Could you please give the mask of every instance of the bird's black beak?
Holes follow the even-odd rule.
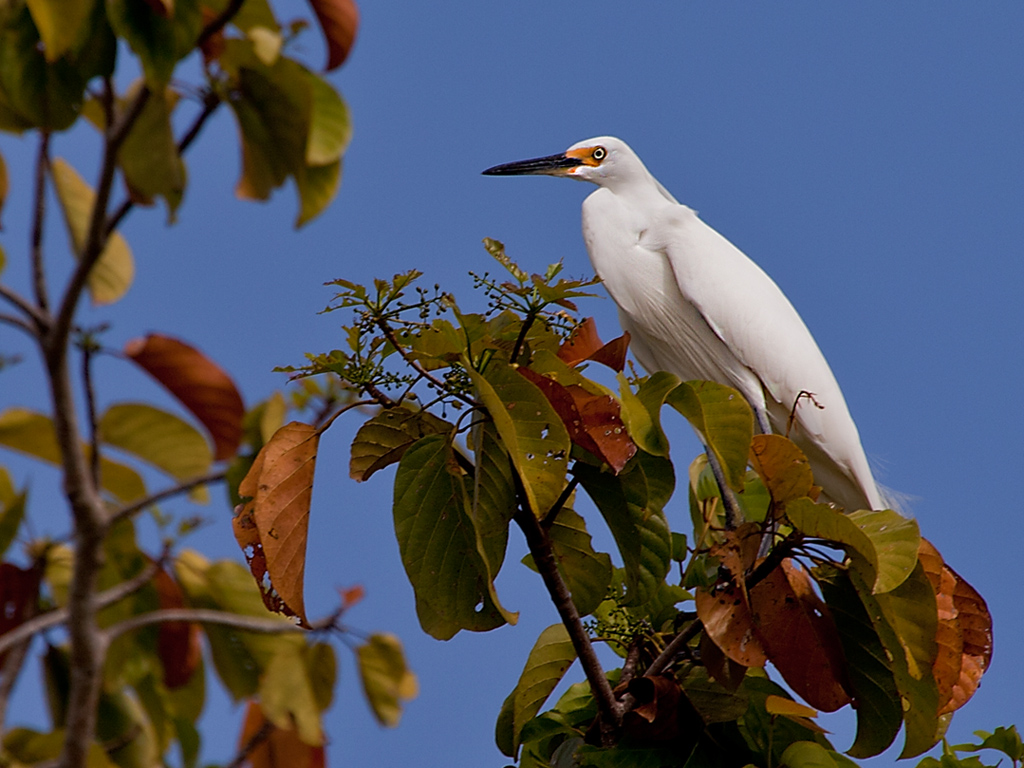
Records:
[[[568,157],[563,153],[555,155],[509,163],[494,166],[483,171],[483,175],[565,175],[571,169],[583,165],[582,160],[574,157]]]

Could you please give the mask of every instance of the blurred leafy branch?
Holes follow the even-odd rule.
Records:
[[[417,685],[393,634],[359,632],[348,623],[348,610],[362,598],[359,587],[341,590],[336,611],[303,627],[267,611],[249,572],[240,563],[210,561],[181,543],[204,519],[172,515],[161,506],[185,496],[206,504],[210,486],[226,482],[232,495],[255,457],[293,412],[318,425],[349,404],[350,393],[333,382],[313,379],[248,408],[231,377],[192,344],[153,333],[113,351],[104,345],[105,325],[86,326],[79,318],[86,294],[98,308],[122,299],[135,279],[133,251],[118,229],[129,214],[162,198],[169,222],[174,224],[189,181],[184,156],[222,105],[228,105],[238,128],[242,170],[235,190],[242,199],[264,200],[291,178],[298,196],[297,228],[321,213],[335,197],[351,129],[347,105],[329,81],[295,57],[309,22],[300,18],[282,25],[267,0],[8,0],[0,4],[0,131],[35,139],[34,167],[29,179],[12,178],[0,154],[0,214],[10,197],[27,200],[23,247],[12,249],[9,229],[0,248],[0,323],[23,334],[40,353],[45,410],[8,406],[0,415],[0,447],[57,468],[68,514],[66,533],[55,538],[33,535],[38,506],[6,467],[0,467],[0,756],[2,765],[142,768],[163,765],[170,749],[179,751],[184,768],[197,766],[202,743],[196,725],[204,707],[208,666],[233,700],[246,702],[246,718],[234,764],[268,765],[280,753],[301,767],[324,764],[322,713],[332,704],[337,662],[332,638],[351,648],[368,702],[382,724],[395,725]],[[179,413],[132,400],[100,407],[92,371],[98,357],[145,371],[179,402]],[[5,728],[9,702],[33,647],[41,647],[40,664],[52,729]],[[354,41],[359,13],[351,0],[309,0],[326,42],[328,71],[342,65]],[[96,173],[92,184],[71,162],[55,154],[66,132],[96,133],[100,152],[78,159]],[[68,259],[53,259],[47,219],[53,197],[68,232]],[[150,514],[164,542],[149,552],[136,537],[136,519]],[[15,286],[4,272],[9,254],[24,260],[24,286]],[[4,375],[18,375],[19,355],[0,356]]]

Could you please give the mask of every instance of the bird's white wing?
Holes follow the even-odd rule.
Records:
[[[730,242],[698,218],[692,210],[681,206],[666,211],[649,233],[647,247],[658,247],[668,259],[681,295],[693,305],[735,359],[733,368],[738,364],[755,375],[762,385],[769,417],[776,432],[785,433],[790,412],[796,407],[793,437],[809,456],[820,484],[832,475],[830,485],[842,485],[841,475],[854,482],[873,505],[880,501],[853,421],[835,377],[802,319],[772,279]],[[802,397],[802,393],[813,393],[813,401]],[[742,390],[742,376],[733,384]]]

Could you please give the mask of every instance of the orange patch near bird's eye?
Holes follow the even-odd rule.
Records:
[[[581,147],[566,151],[565,156],[580,160],[582,164],[594,167],[599,166],[606,155],[606,152],[603,147]]]

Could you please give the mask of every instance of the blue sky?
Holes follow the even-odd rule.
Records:
[[[880,481],[911,497],[909,509],[950,564],[983,593],[996,620],[995,661],[974,700],[953,719],[951,740],[1024,719],[1020,699],[1024,622],[1019,606],[1020,493],[1024,311],[1019,207],[1024,199],[1024,5],[1012,2],[711,3],[416,3],[382,0],[362,6],[363,27],[349,63],[332,77],[351,105],[355,129],[339,198],[328,212],[297,235],[290,230],[296,207],[290,189],[262,207],[233,199],[238,162],[233,121],[224,109],[187,158],[192,180],[176,228],[165,228],[161,211],[135,211],[122,229],[135,251],[139,276],[130,294],[111,310],[85,312],[83,322],[111,321],[110,346],[154,330],[193,341],[232,373],[250,404],[284,383],[272,368],[339,345],[340,315],[317,315],[332,295],[321,283],[339,277],[362,281],[414,268],[464,296],[471,284],[465,272],[491,268],[480,238],[495,237],[530,270],[562,258],[574,276],[591,270],[579,232],[579,205],[590,188],[562,180],[482,178],[480,170],[498,163],[557,152],[586,137],[611,133],[629,142],[663,184],[770,273],[801,313],[838,377]],[[328,719],[330,765],[500,766],[507,762],[493,745],[493,721],[539,630],[557,620],[537,578],[517,564],[524,543],[514,535],[499,589],[504,605],[521,612],[520,625],[440,643],[420,632],[394,538],[388,505],[392,470],[360,486],[347,479],[347,446],[357,422],[346,419],[324,438],[319,462],[306,590],[314,615],[332,608],[336,585],[365,584],[368,597],[349,616],[355,627],[399,633],[422,686],[397,731],[380,730],[365,709],[350,656],[342,648],[340,693]],[[103,400],[162,397],[144,376],[109,358],[97,370]],[[204,760],[224,761],[232,755],[241,712],[213,696]],[[26,193],[17,189],[4,216],[9,283],[22,284]],[[205,510],[215,520],[192,545],[215,556],[237,557],[225,506]],[[3,375],[0,404],[46,407],[25,367]],[[26,179],[31,145],[0,136],[14,182]],[[95,142],[85,133],[55,142],[87,175]],[[584,305],[607,339],[618,334],[614,306],[605,298]],[[684,424],[674,422],[674,458],[685,466],[699,449]],[[840,750],[852,742],[852,717],[828,718]],[[41,716],[38,701],[23,691],[18,705],[27,720]],[[25,349],[11,329],[0,325],[2,351]],[[63,258],[64,235],[54,215],[52,259]],[[53,476],[34,467],[30,474],[41,499]],[[321,44],[313,32],[303,44],[311,61],[322,62]],[[304,3],[279,2],[279,16],[309,15]],[[669,518],[685,524],[685,496],[670,505]],[[893,764],[898,749],[871,762]]]

